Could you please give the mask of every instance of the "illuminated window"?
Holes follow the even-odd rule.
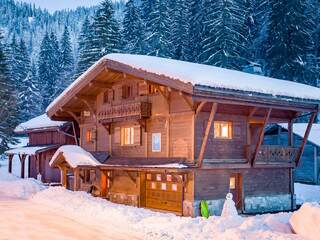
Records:
[[[92,130],[87,130],[86,133],[86,140],[87,142],[91,142],[92,140]]]
[[[167,175],[166,178],[167,176],[167,181],[170,182],[172,181],[172,175]]]
[[[151,182],[151,187],[152,189],[156,189],[156,182]]]
[[[156,180],[159,181],[163,180],[162,179],[161,174],[157,174],[156,176]]]
[[[127,145],[133,145],[134,143],[134,128],[132,127],[124,127],[122,128],[121,129],[121,144],[122,146]]]
[[[161,133],[152,133],[152,152],[161,152]]]
[[[177,184],[172,184],[172,191],[177,191]]]
[[[152,179],[152,175],[151,174],[147,174],[147,180],[151,180]]]
[[[167,188],[167,187],[166,183],[161,183],[161,188],[162,190],[166,190]]]
[[[90,117],[91,113],[90,115],[90,111],[83,111],[83,116],[86,117]]]
[[[232,139],[232,122],[224,121],[215,121],[214,124],[214,136],[215,138],[226,139]]]
[[[236,178],[234,177],[230,177],[229,184],[229,189],[235,189],[236,187]]]

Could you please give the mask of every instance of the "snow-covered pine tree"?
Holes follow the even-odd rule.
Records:
[[[68,29],[66,25],[65,28],[64,32],[60,41],[60,72],[59,81],[57,84],[57,91],[59,95],[72,81],[72,78],[74,74],[74,62],[71,43],[69,30]]]
[[[305,14],[306,10],[306,0],[293,0],[289,1],[281,0],[270,0],[272,11],[271,11],[268,35],[268,40],[269,46],[266,53],[267,71],[268,75],[272,77],[306,83],[311,85],[315,85],[315,74],[308,65],[313,49],[313,43],[310,32],[313,25],[312,18],[308,18]]]
[[[168,4],[168,0],[153,0],[153,6],[150,13],[149,18],[145,23],[147,27],[147,35],[145,41],[147,45],[147,54],[150,55],[169,58],[173,58],[173,54],[172,50],[173,48],[171,40],[171,30],[172,20],[169,11]]]
[[[125,11],[124,19],[123,21],[122,40],[123,44],[122,45],[123,50],[128,53],[140,54],[144,54],[146,50],[145,43],[144,45],[145,34],[145,30],[143,22],[141,18],[141,13],[139,7],[137,6],[136,5],[134,0],[128,0],[126,4]]]
[[[89,59],[90,65],[92,64],[103,56],[110,53],[115,52],[119,52],[120,40],[119,28],[119,24],[114,17],[114,11],[112,2],[109,0],[104,0],[100,5],[94,17],[94,20],[90,28],[92,32],[91,46],[88,52],[89,54]]]
[[[199,62],[199,57],[201,53],[202,49],[201,42],[202,42],[203,32],[203,21],[204,17],[203,0],[190,0],[189,13],[188,12],[189,30],[189,37],[186,39],[188,40],[185,59],[192,62]]]
[[[77,68],[74,79],[75,78],[76,78],[88,69],[92,61],[90,58],[91,57],[90,53],[91,45],[92,33],[90,27],[91,24],[88,17],[84,20],[81,31],[78,41],[79,43],[79,50],[78,48],[79,54],[79,59],[77,64]]]
[[[38,62],[38,71],[39,83],[41,88],[42,104],[42,110],[44,110],[54,98],[56,93],[56,84],[59,77],[59,60],[57,52],[59,48],[55,35],[53,33],[49,36],[47,32],[41,43]]]
[[[8,64],[8,58],[6,54],[8,52],[5,48],[4,44],[2,42],[3,38],[2,36],[2,32],[0,32],[0,107],[1,105],[0,112],[0,155],[8,148],[8,144],[16,142],[13,136],[13,130],[17,124],[16,101],[16,95],[14,85],[10,76],[10,72]]]
[[[213,65],[230,69],[234,69],[241,70],[246,63],[247,65],[247,59],[245,59],[247,48],[247,41],[246,36],[243,35],[245,31],[245,25],[244,27],[246,13],[245,9],[244,0],[204,0],[204,34],[202,42],[202,48],[201,61],[206,64]]]
[[[171,56],[175,59],[182,60],[186,60],[188,59],[187,55],[189,46],[189,40],[188,42],[190,26],[189,25],[189,2],[184,0],[171,0],[171,4],[170,4],[172,8],[170,11],[171,12],[170,16],[172,20],[171,35],[170,43],[171,41],[173,48],[173,56]]]

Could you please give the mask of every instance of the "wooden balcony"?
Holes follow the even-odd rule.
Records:
[[[101,111],[98,114],[98,120],[102,123],[107,123],[123,121],[136,120],[147,118],[151,116],[151,103],[145,102],[129,102],[131,103],[126,103],[115,105],[111,105],[106,107]]]
[[[256,164],[270,164],[293,163],[295,160],[297,156],[299,149],[299,148],[275,145],[261,145],[261,146],[258,152],[256,160]],[[248,159],[252,159],[251,158],[255,149],[255,146],[251,146],[247,151]]]

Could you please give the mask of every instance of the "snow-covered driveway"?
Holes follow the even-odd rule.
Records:
[[[34,240],[43,239],[55,240],[92,239],[98,240],[103,239],[117,240],[138,239],[142,239],[132,235],[132,233],[128,235],[122,232],[117,231],[117,229],[109,226],[106,224],[102,226],[80,222],[65,216],[63,212],[53,210],[44,205],[40,205],[32,201],[19,199],[6,198],[0,197],[0,232],[1,234],[0,239],[17,240],[22,239],[26,240],[30,239]]]

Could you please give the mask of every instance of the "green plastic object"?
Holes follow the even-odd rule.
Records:
[[[208,204],[205,200],[202,200],[201,203],[201,213],[202,217],[206,218],[208,219],[210,215]]]

